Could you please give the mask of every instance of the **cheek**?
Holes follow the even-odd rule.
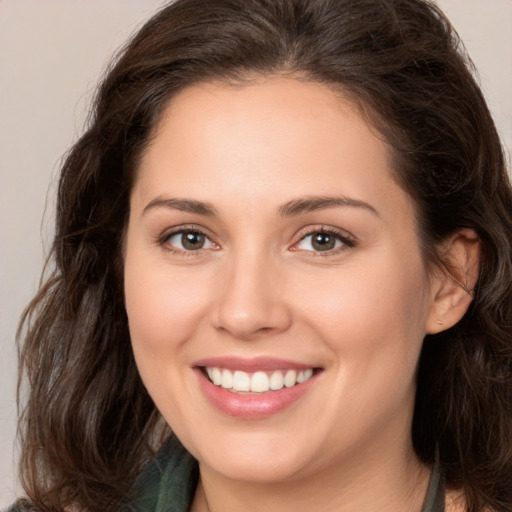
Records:
[[[424,325],[428,307],[427,281],[421,260],[417,257],[406,264],[401,264],[401,259],[397,255],[385,254],[360,264],[356,261],[332,271],[326,271],[323,275],[315,274],[314,279],[296,280],[299,285],[294,294],[302,300],[297,304],[315,331],[330,344],[332,351],[340,352],[361,353],[361,360],[367,360],[362,355],[368,352],[382,354],[387,352],[391,358],[398,355],[409,360],[416,357],[424,336]]]
[[[360,270],[355,264],[325,275],[297,291],[297,296],[301,297],[302,317],[306,319],[309,331],[322,340],[330,349],[330,369],[334,380],[331,386],[332,394],[324,401],[324,411],[331,411],[333,419],[333,436],[340,429],[347,429],[347,435],[359,435],[358,430],[364,425],[374,426],[368,431],[374,432],[392,421],[396,414],[399,418],[411,413],[414,396],[416,367],[424,336],[424,324],[427,306],[426,282],[421,262],[408,266],[392,264],[393,259],[374,260],[371,265],[362,265]],[[349,423],[345,422],[347,417],[353,420]]]
[[[199,271],[191,280],[191,274],[177,271],[170,272],[169,267],[161,262],[152,262],[136,253],[127,251],[125,266],[125,300],[131,338],[136,355],[142,351],[162,352],[171,350],[186,341],[199,326],[207,306],[208,291],[206,285],[200,286],[201,276]]]

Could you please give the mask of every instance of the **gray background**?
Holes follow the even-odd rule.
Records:
[[[53,191],[61,157],[80,133],[94,88],[111,55],[140,24],[165,2],[158,0],[0,0],[0,373],[1,377],[0,410],[0,507],[9,503],[20,491],[14,476],[15,400],[16,358],[14,346],[14,337],[17,321],[24,306],[36,291],[44,256],[50,245],[53,217]],[[440,5],[458,30],[478,68],[483,89],[507,148],[509,159],[512,146],[512,0],[438,0]]]

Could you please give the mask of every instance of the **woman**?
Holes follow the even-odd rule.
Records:
[[[89,129],[71,151],[62,169],[52,272],[25,314],[21,362],[30,389],[21,418],[21,476],[30,501],[37,510],[173,510],[177,511],[306,510],[510,511],[512,506],[512,272],[512,193],[494,124],[449,23],[433,5],[419,0],[317,0],[176,0],[150,20],[127,46],[101,84]]]

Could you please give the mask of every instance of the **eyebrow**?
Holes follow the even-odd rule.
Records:
[[[190,199],[170,198],[163,198],[157,197],[148,203],[143,210],[142,214],[146,214],[150,210],[159,207],[163,207],[169,209],[171,209],[208,216],[216,216],[218,211],[209,203]]]
[[[352,207],[365,209],[378,216],[380,215],[375,208],[366,202],[356,199],[343,196],[306,196],[300,198],[294,199],[282,205],[278,210],[278,216],[283,217],[291,217],[310,212],[337,207]],[[148,203],[143,210],[143,216],[150,210],[158,207],[162,207],[206,216],[217,216],[218,212],[212,204],[206,202],[189,199],[179,198],[165,198],[157,197]]]
[[[369,211],[377,216],[380,216],[377,210],[369,204],[363,201],[356,199],[343,196],[308,196],[296,199],[295,199],[288,202],[281,206],[278,211],[279,216],[284,217],[289,217],[320,210],[337,207],[350,207],[361,208]]]

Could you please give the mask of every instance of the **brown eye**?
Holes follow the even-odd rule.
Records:
[[[179,251],[197,251],[203,249],[216,248],[215,244],[203,233],[201,231],[193,230],[182,230],[173,233],[166,237],[164,243]]]
[[[187,250],[197,250],[203,248],[205,243],[205,237],[202,233],[191,231],[181,233],[181,242],[183,247]]]
[[[303,251],[307,251],[315,253],[323,253],[336,252],[337,249],[350,248],[355,246],[354,242],[349,238],[340,234],[326,230],[318,230],[309,233],[303,236],[295,248]]]
[[[317,233],[313,235],[312,234],[311,245],[315,251],[325,251],[330,250],[335,248],[336,242],[336,238],[334,235],[327,233]]]

